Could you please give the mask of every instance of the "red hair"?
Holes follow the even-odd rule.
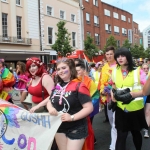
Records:
[[[29,71],[29,69],[32,63],[34,63],[38,66],[38,70],[36,74],[36,76],[37,76],[41,77],[43,73],[47,73],[47,72],[44,65],[39,58],[35,57],[33,57],[25,59],[27,60],[26,65],[26,70],[29,74],[29,77],[32,77],[32,75]]]

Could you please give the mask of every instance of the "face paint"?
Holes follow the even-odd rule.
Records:
[[[68,74],[69,71],[67,70],[63,72],[65,73],[63,74]]]

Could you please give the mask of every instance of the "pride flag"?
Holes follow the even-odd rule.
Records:
[[[87,76],[84,76],[84,78],[83,82],[87,87],[89,89],[90,95],[92,99],[92,101],[94,108],[93,112],[90,114],[90,117],[92,117],[98,113],[99,113],[99,102],[100,94],[98,90],[97,91],[97,87],[93,80]],[[82,82],[81,78],[80,79]]]

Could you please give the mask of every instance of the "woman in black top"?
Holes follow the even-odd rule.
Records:
[[[59,150],[81,150],[83,146],[85,139],[88,135],[87,124],[86,116],[88,116],[93,110],[93,108],[89,92],[86,86],[77,79],[77,73],[75,67],[74,61],[70,59],[65,58],[61,58],[63,59],[58,60],[56,65],[57,71],[57,80],[56,85],[51,95],[50,100],[47,105],[48,110],[51,115],[57,115],[57,112],[60,111],[64,112],[61,117],[62,123],[59,128],[57,132],[55,137]]]

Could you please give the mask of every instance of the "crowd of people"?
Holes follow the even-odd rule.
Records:
[[[30,113],[37,112],[48,112],[52,115],[57,116],[58,112],[62,111],[63,113],[61,117],[62,123],[58,129],[52,149],[55,150],[83,150],[88,136],[95,133],[89,133],[88,127],[92,127],[92,123],[95,115],[98,114],[101,109],[104,108],[105,118],[104,123],[110,123],[111,127],[111,142],[108,150],[126,150],[126,139],[129,131],[131,132],[136,150],[141,150],[142,144],[142,136],[140,131],[144,129],[144,137],[149,138],[148,130],[150,123],[150,91],[149,93],[150,83],[149,70],[150,64],[148,59],[146,63],[140,58],[138,62],[133,60],[132,56],[129,50],[125,48],[121,48],[117,50],[113,46],[106,48],[105,59],[96,63],[91,63],[87,70],[85,62],[81,59],[77,59],[59,58],[56,62],[54,69],[46,68],[44,64],[40,59],[35,57],[27,58],[26,64],[19,61],[16,66],[16,71],[11,73],[4,65],[4,59],[0,59],[0,63],[1,81],[7,80],[7,74],[11,74],[15,77],[10,79],[10,83],[2,84],[6,82],[0,82],[1,83],[0,90],[7,92],[10,97],[7,100],[13,103],[10,90],[14,89],[20,91],[21,97],[20,101],[25,109],[30,111]],[[32,105],[31,110],[24,102],[27,97],[28,93],[31,95]],[[94,139],[90,141],[91,150],[94,150],[94,145],[97,141],[95,136],[93,135]]]

